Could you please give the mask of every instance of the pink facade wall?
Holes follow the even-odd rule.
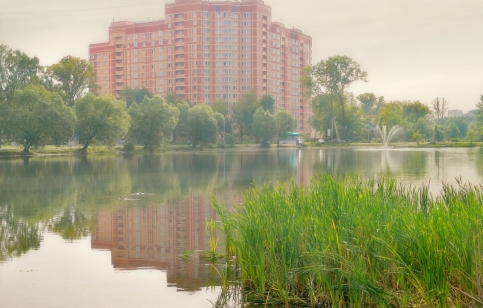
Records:
[[[89,45],[89,60],[95,65],[97,82],[101,88],[100,93],[118,95],[121,90],[127,87],[136,88],[145,88],[154,93],[162,95],[171,92],[182,95],[193,104],[210,103],[221,100],[230,105],[237,101],[247,91],[256,90],[259,96],[266,94],[272,95],[276,101],[276,109],[286,109],[298,120],[298,130],[307,134],[311,132],[308,120],[311,114],[310,105],[303,100],[302,91],[299,80],[304,66],[311,65],[312,51],[312,39],[297,29],[286,28],[282,23],[272,22],[271,9],[261,0],[221,1],[177,0],[165,6],[165,20],[142,23],[136,23],[125,21],[112,23],[109,29],[109,42]]]

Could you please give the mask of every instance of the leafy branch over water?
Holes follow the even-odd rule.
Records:
[[[320,307],[475,307],[483,304],[483,229],[483,187],[459,182],[459,186],[444,185],[441,195],[435,197],[429,194],[427,187],[417,188],[405,187],[393,180],[365,181],[358,179],[336,180],[329,175],[313,180],[310,188],[300,188],[296,184],[258,187],[248,192],[243,206],[231,211],[214,201],[214,206],[222,220],[221,229],[226,235],[228,256],[236,258],[244,301],[257,304],[268,303],[287,306],[297,305]]]

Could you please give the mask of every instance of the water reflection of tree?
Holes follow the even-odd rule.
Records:
[[[91,216],[84,210],[77,207],[75,203],[74,203],[64,209],[61,215],[58,216],[51,219],[48,224],[48,227],[51,231],[61,235],[63,239],[71,241],[85,237],[90,235],[94,227],[94,222]]]
[[[0,177],[3,181],[0,186],[0,204],[8,204],[14,208],[16,216],[35,222],[41,221],[43,217],[51,217],[54,213],[56,208],[62,208],[65,204],[65,200],[72,197],[73,179],[70,175],[72,168],[72,162],[68,160],[54,158],[48,162],[43,159],[32,159],[27,162],[19,159],[15,160],[2,161],[0,168]]]
[[[345,176],[355,174],[366,177],[396,177],[408,175],[413,176],[422,176],[427,173],[427,165],[429,157],[429,152],[417,150],[412,151],[408,150],[390,150],[372,149],[360,150],[340,149],[336,148],[334,149],[325,149],[317,150],[316,155],[310,160],[313,164],[313,169],[315,174],[331,173],[335,176]]]
[[[19,219],[14,216],[14,212],[12,206],[4,206],[0,208],[0,261],[4,261],[12,257],[18,257],[25,253],[31,249],[35,249],[40,247],[41,235],[38,224],[31,224],[25,220]]]
[[[483,177],[483,148],[478,148],[480,149],[474,149],[472,153],[475,161],[477,171],[480,176]]]

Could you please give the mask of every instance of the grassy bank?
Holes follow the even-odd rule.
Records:
[[[248,149],[269,149],[258,144],[238,144],[232,147],[220,145],[221,144],[205,147],[193,147],[189,145],[172,145],[161,147],[151,151],[146,149],[141,146],[137,146],[127,149],[122,146],[110,147],[103,145],[98,145],[90,146],[86,152],[80,152],[81,146],[69,147],[63,146],[59,147],[50,145],[40,148],[32,148],[28,154],[22,153],[22,146],[2,146],[0,149],[0,157],[38,156],[59,155],[75,155],[98,154],[113,154],[118,153],[135,154],[158,153],[173,151],[193,152],[206,151],[244,150]],[[447,142],[434,144],[424,143],[419,144],[413,143],[391,143],[388,147],[395,148],[461,148],[478,147],[483,146],[483,143]],[[384,145],[375,143],[333,143],[321,145],[314,143],[307,143],[302,147],[307,148],[331,148],[370,147],[380,148]],[[283,145],[279,148],[296,148],[296,145]],[[278,148],[273,143],[269,148],[273,149]]]
[[[441,196],[432,197],[426,188],[416,189],[402,187],[394,181],[335,180],[328,175],[314,181],[310,188],[300,188],[295,185],[255,188],[248,193],[244,205],[231,212],[213,202],[222,219],[221,227],[227,238],[227,253],[234,258],[239,269],[242,296],[247,302],[288,307],[298,305],[314,307],[483,307],[483,192],[480,186],[463,185],[459,187],[445,186]]]

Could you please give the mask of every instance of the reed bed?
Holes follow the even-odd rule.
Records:
[[[233,210],[228,210],[214,200],[213,204],[221,218],[220,228],[226,237],[227,260],[235,260],[238,275],[237,280],[244,302],[268,306],[341,307],[483,307],[483,190],[481,186],[460,183],[456,186],[446,185],[438,196],[432,196],[426,187],[419,188],[405,187],[394,180],[335,179],[329,175],[314,180],[308,189],[293,184],[257,187],[247,192],[244,204]]]

